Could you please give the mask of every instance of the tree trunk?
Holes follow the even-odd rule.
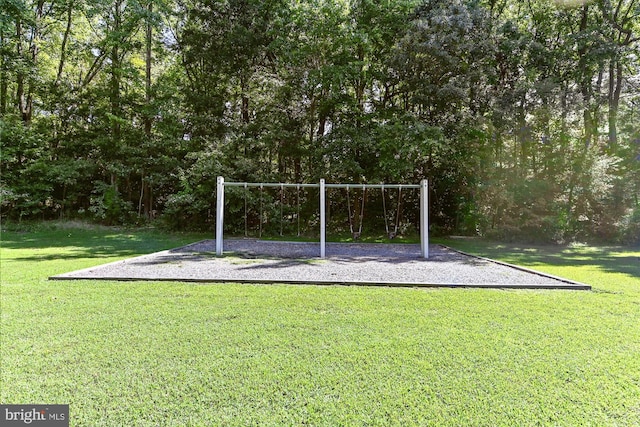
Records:
[[[109,54],[111,63],[109,86],[110,110],[112,116],[111,131],[111,146],[108,151],[110,158],[107,160],[115,164],[120,151],[121,131],[121,126],[120,122],[121,116],[121,75],[120,52],[119,48],[120,42],[114,41]],[[118,34],[121,29],[121,24],[122,0],[117,0],[113,7],[113,23],[112,34]],[[118,176],[113,172],[111,172],[111,184],[114,189],[116,197],[118,196]]]
[[[249,111],[249,99],[247,95],[243,92],[241,102],[242,103],[241,108],[242,123],[248,124],[250,120]]]
[[[141,174],[143,178],[141,180],[140,194],[138,206],[138,217],[142,217],[142,213],[144,194],[144,184],[145,186],[144,177],[144,169]]]
[[[7,80],[8,76],[6,70],[7,66],[4,51],[3,51],[0,58],[0,117],[6,114],[8,94],[8,82]],[[0,27],[0,46],[5,46],[5,40],[4,31],[2,27]]]
[[[121,106],[121,96],[120,92],[121,84],[121,70],[119,46],[118,41],[114,41],[110,53],[111,65],[110,88],[111,113],[114,118],[112,125],[112,135],[115,145],[119,141],[121,128],[119,122]],[[113,33],[118,34],[121,29],[121,10],[122,2],[117,0],[114,5],[114,10]]]
[[[247,124],[250,122],[249,105],[250,101],[247,93],[248,91],[248,85],[246,77],[242,76],[240,81],[241,87],[241,119],[243,124]]]
[[[114,118],[112,124],[112,136],[115,144],[120,138],[121,128],[119,120],[120,116],[121,99],[120,94],[120,77],[119,54],[119,50],[117,44],[112,47],[111,56],[112,65],[111,69],[110,88],[111,113]]]
[[[25,95],[25,76],[23,70],[19,68],[16,77],[16,99],[18,110],[22,117],[23,122],[28,123],[27,107]],[[21,58],[23,54],[22,37],[23,39],[22,23],[21,19],[17,17],[16,24],[16,39],[17,37],[16,50],[17,58]]]
[[[609,108],[608,112],[609,144],[613,148],[617,143],[617,120],[620,96],[621,92],[623,73],[623,68],[621,62],[618,60],[612,60],[610,64],[609,75],[609,89],[608,96]]]
[[[591,107],[592,89],[591,85],[592,77],[588,71],[586,56],[588,52],[588,46],[585,44],[578,48],[578,56],[579,66],[583,73],[579,78],[580,91],[582,95],[583,103],[583,114],[584,140],[585,146],[588,147],[592,144],[595,133],[595,119]],[[580,33],[586,32],[588,21],[588,15],[589,5],[585,4],[582,8],[581,19],[579,29]]]
[[[66,60],[66,47],[71,30],[72,26],[72,20],[73,2],[70,2],[68,7],[67,14],[67,23],[60,50],[60,59],[57,73],[56,78],[54,82],[54,87],[58,86],[61,80],[65,62]]]
[[[152,127],[153,119],[151,115],[151,107],[152,95],[151,91],[152,83],[152,36],[153,36],[151,20],[151,15],[153,11],[153,2],[149,1],[148,8],[149,17],[147,21],[146,32],[146,45],[145,88],[145,101],[147,109],[144,119],[144,131],[146,139],[150,142],[152,138]],[[142,205],[145,217],[150,219],[151,211],[151,207],[149,202],[151,198],[149,185],[143,168],[142,172],[141,191],[140,205]],[[139,217],[142,211],[139,206]]]
[[[33,110],[33,99],[34,83],[32,78],[26,79],[21,70],[18,74],[17,82],[18,84],[17,95],[19,107],[23,122],[27,125],[31,123]],[[42,20],[43,15],[44,1],[40,0],[36,5],[35,17],[31,33],[31,37],[29,41],[29,57],[31,66],[35,67],[37,63],[39,51],[39,47],[38,43],[40,35],[40,31],[39,26]],[[22,46],[22,38],[23,34],[22,27],[22,22],[19,18],[16,23],[16,34],[18,38],[18,59],[23,55]],[[25,91],[25,84],[26,86],[26,94]]]
[[[151,138],[152,118],[149,113],[152,96],[151,91],[152,52],[152,25],[149,17],[146,29],[146,65],[145,69],[146,73],[145,86],[145,99],[147,107],[147,113],[145,116],[145,122],[144,126],[145,134],[149,140]],[[149,16],[151,15],[153,10],[153,2],[149,2],[148,9]]]

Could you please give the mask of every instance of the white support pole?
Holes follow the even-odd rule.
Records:
[[[224,178],[218,175],[217,180],[217,192],[216,215],[216,256],[222,256],[223,252],[223,229],[224,207]]]
[[[429,207],[428,198],[428,182],[426,179],[421,181],[420,190],[420,230],[421,250],[422,258],[429,259],[429,245],[428,226],[429,218],[428,211]]]
[[[325,258],[326,253],[325,250],[326,217],[325,210],[325,179],[320,179],[319,195],[320,199],[319,203],[320,211],[320,258]]]

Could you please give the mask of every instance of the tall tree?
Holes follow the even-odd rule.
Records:
[[[614,4],[609,0],[601,0],[599,4],[605,23],[610,26],[604,32],[612,46],[608,69],[608,88],[607,92],[608,108],[608,133],[609,143],[615,146],[618,140],[617,121],[621,95],[624,82],[625,66],[637,53],[637,46],[634,50],[634,45],[640,41],[640,4],[635,0],[618,0]]]

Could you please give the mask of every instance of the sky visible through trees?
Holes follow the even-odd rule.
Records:
[[[559,241],[598,239],[637,242],[640,231],[640,0],[554,1],[327,0],[125,1],[68,0],[54,1],[0,0],[0,80],[1,204],[3,220],[80,218],[112,224],[158,221],[169,227],[211,229],[215,218],[215,179],[219,174],[231,181],[272,182],[318,182],[365,183],[430,181],[432,231]],[[229,221],[230,232],[243,233],[245,211],[251,229],[257,229],[258,204],[275,219],[282,200],[291,219],[300,213],[305,229],[314,222],[313,194],[239,192],[228,199],[236,220]],[[364,215],[373,227],[383,223],[382,194],[370,192],[365,201],[372,210]],[[407,193],[402,200],[404,230],[408,232],[416,219],[417,198]],[[329,199],[335,213],[347,210],[345,194]],[[335,215],[334,229],[345,228],[348,219]],[[387,205],[398,206],[398,194],[388,193]],[[363,201],[352,194],[354,208]]]

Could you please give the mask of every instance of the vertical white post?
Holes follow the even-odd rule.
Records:
[[[224,178],[218,175],[217,180],[217,192],[216,215],[216,255],[221,256],[223,252],[223,229],[224,207]]]
[[[428,198],[428,182],[426,179],[421,181],[420,194],[420,230],[421,250],[422,258],[429,259],[429,241],[428,232],[429,222],[428,211],[429,207]]]
[[[325,258],[325,239],[326,227],[325,220],[326,222],[325,207],[325,179],[320,179],[320,185],[319,189],[320,197],[319,205],[320,207],[320,258]]]

